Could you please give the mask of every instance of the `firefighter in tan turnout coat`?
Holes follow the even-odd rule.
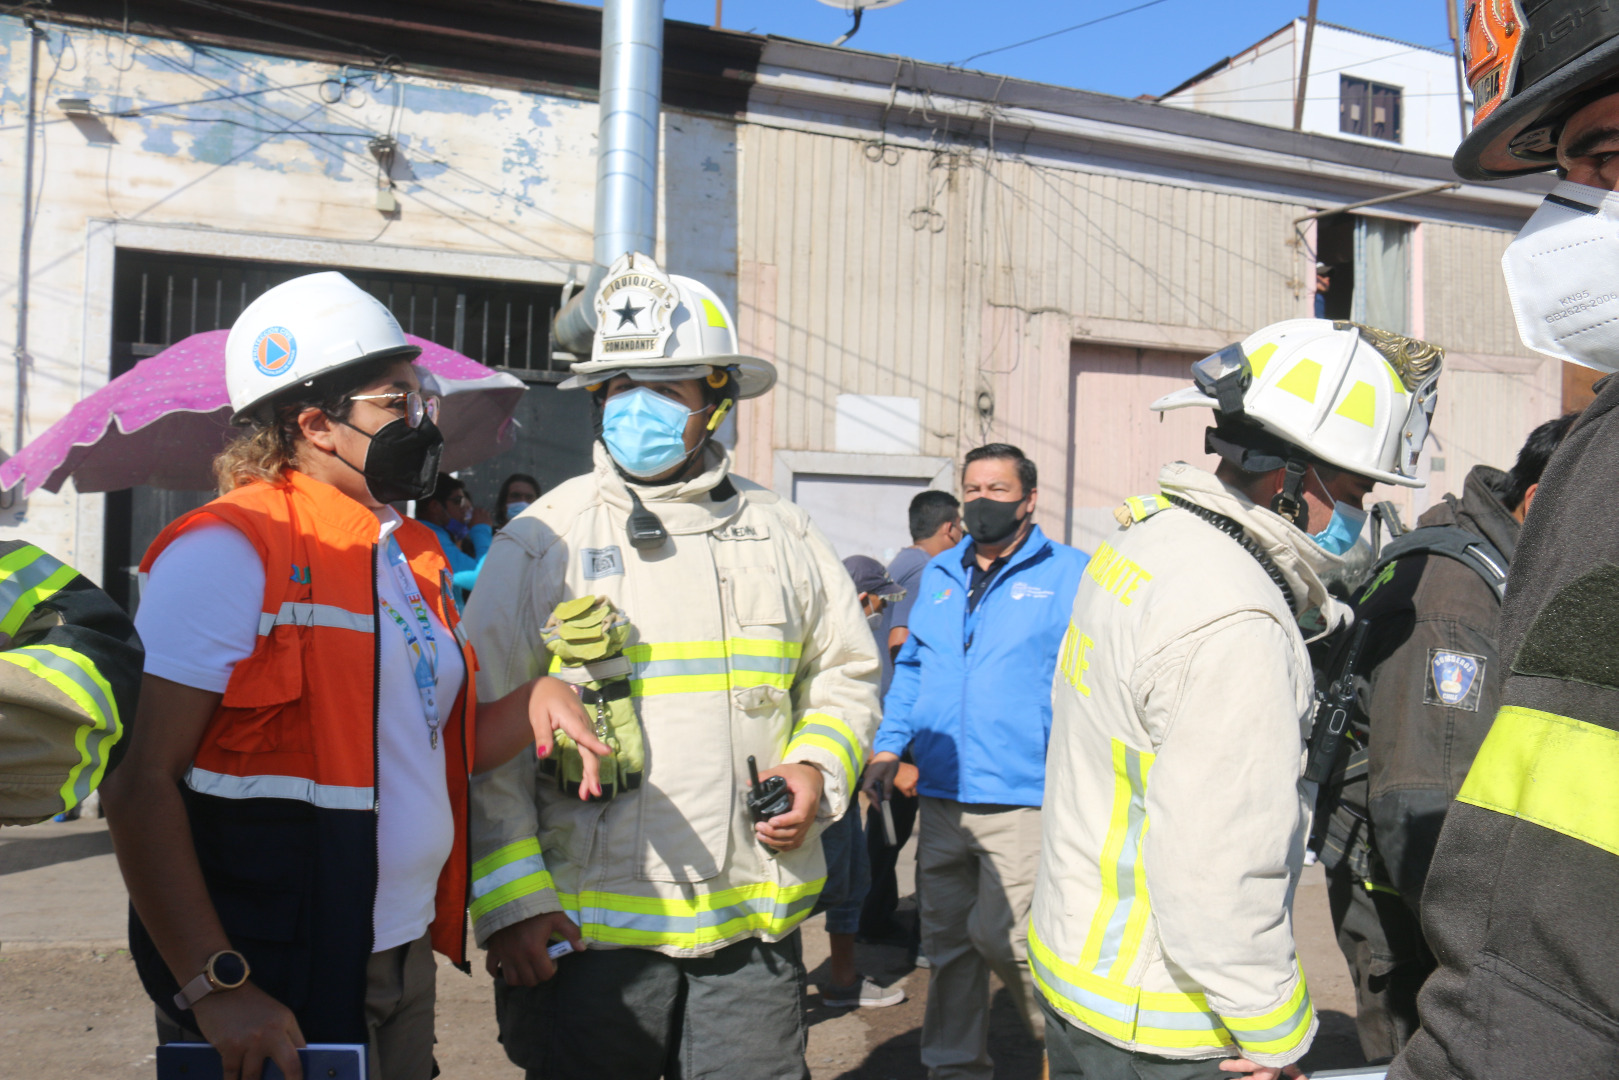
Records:
[[[775,370],[765,361],[736,355],[734,326],[722,302],[699,282],[664,273],[637,254],[613,266],[599,292],[596,349],[565,386],[587,386],[603,413],[592,473],[563,484],[511,522],[494,542],[466,618],[481,662],[480,697],[497,697],[549,665],[546,625],[563,601],[604,596],[629,624],[622,651],[587,669],[586,711],[629,700],[613,722],[630,764],[597,798],[566,749],[553,765],[527,754],[475,781],[472,904],[477,939],[491,949],[503,1043],[531,1077],[806,1077],[799,923],[812,910],[826,873],[815,830],[840,816],[852,799],[876,723],[878,656],[848,575],[825,539],[793,503],[729,473],[730,457],[709,438],[731,403],[769,390]],[[788,784],[792,810],[756,824],[747,804],[749,759]],[[552,961],[544,946],[557,937],[585,949]]]
[[[1295,950],[1289,914],[1315,791],[1300,780],[1315,688],[1307,643],[1339,626],[1348,610],[1329,595],[1325,582],[1344,576],[1365,515],[1358,507],[1375,480],[1408,485],[1431,411],[1440,358],[1432,347],[1347,323],[1294,319],[1267,328],[1193,366],[1197,385],[1158,401],[1155,410],[1200,405],[1217,411],[1207,445],[1224,459],[1215,475],[1179,462],[1162,468],[1157,494],[1129,499],[1119,513],[1122,528],[1097,549],[1080,584],[1055,678],[1041,864],[1029,934],[1029,958],[1045,1014],[1052,1077],[1219,1078],[1221,1063],[1266,1079],[1280,1075],[1308,1050],[1318,1024]]]

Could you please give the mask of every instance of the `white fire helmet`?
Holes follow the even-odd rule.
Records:
[[[1425,486],[1416,476],[1416,466],[1434,408],[1443,355],[1441,347],[1406,336],[1345,321],[1294,319],[1275,323],[1193,365],[1194,386],[1167,395],[1150,405],[1154,412],[1193,406],[1212,407],[1223,427],[1233,421],[1247,420],[1271,435],[1328,464],[1374,480],[1409,487]]]
[[[315,377],[363,361],[388,357],[411,360],[420,354],[420,348],[410,343],[388,307],[338,272],[328,271],[298,277],[271,288],[248,305],[232,326],[225,349],[226,379],[234,420],[244,422],[252,410],[277,395]]]
[[[631,252],[616,260],[603,280],[594,301],[597,323],[590,360],[571,364],[574,375],[560,384],[559,389],[592,387],[622,374],[639,381],[668,381],[707,377],[712,385],[722,371],[734,376],[736,399],[754,398],[767,392],[776,382],[776,367],[769,361],[739,353],[736,326],[724,303],[712,290],[693,278],[664,273],[649,256]]]

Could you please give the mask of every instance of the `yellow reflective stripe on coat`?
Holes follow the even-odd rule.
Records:
[[[1148,992],[1116,980],[1099,976],[1081,967],[1061,960],[1041,939],[1031,920],[1028,938],[1028,960],[1036,986],[1053,1007],[1082,1024],[1116,1040],[1145,1048],[1172,1049],[1225,1048],[1235,1041],[1210,1008],[1203,994]]]
[[[79,756],[60,790],[66,810],[78,805],[99,785],[103,777],[111,750],[124,732],[114,693],[91,659],[77,652],[57,645],[39,644],[0,652],[0,658],[23,668],[61,691],[75,705],[88,715],[90,723],[79,726],[75,736],[75,748]]]
[[[1171,505],[1163,495],[1127,496],[1125,503],[1134,522],[1140,522],[1162,510],[1166,509]]]
[[[791,761],[795,752],[809,746],[819,747],[831,752],[844,767],[851,786],[859,776],[865,763],[860,741],[844,721],[827,713],[816,712],[806,714],[795,728],[783,755],[783,761]]]
[[[624,656],[632,662],[631,689],[635,697],[675,693],[718,692],[755,686],[771,686],[790,691],[802,649],[801,643],[769,639],[733,638],[719,641],[640,643],[625,647]]]
[[[808,883],[782,887],[768,881],[685,898],[649,898],[595,891],[558,895],[564,908],[587,939],[625,946],[694,948],[723,941],[746,933],[761,932],[778,937],[786,934],[809,914],[824,884],[825,878]]]
[[[1155,755],[1133,749],[1117,738],[1111,740],[1115,782],[1111,818],[1100,861],[1102,893],[1078,964],[1098,977],[1118,978],[1131,967],[1141,944],[1150,912],[1142,853],[1148,824],[1145,803],[1147,780]]]
[[[1245,1052],[1265,1054],[1286,1054],[1297,1048],[1309,1032],[1313,1019],[1313,1006],[1302,970],[1298,970],[1295,988],[1285,1003],[1266,1013],[1255,1017],[1240,1017],[1222,1016],[1221,1020]]]
[[[1619,737],[1619,732],[1578,719],[1516,706],[1501,707],[1456,798],[1460,801],[1536,824],[1619,856]]]
[[[470,892],[471,898],[470,913],[475,920],[505,904],[529,895],[554,888],[553,880],[544,863],[537,838],[526,838],[506,845],[476,861],[472,866]]]
[[[9,637],[15,635],[36,607],[78,576],[78,572],[30,544],[10,553],[0,560],[0,631]]]

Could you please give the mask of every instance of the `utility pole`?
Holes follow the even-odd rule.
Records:
[[[723,0],[715,0],[715,12],[713,29],[722,29],[722,18]]]
[[[33,196],[34,161],[36,136],[38,70],[40,41],[45,36],[31,17],[24,20],[30,40],[29,69],[23,174],[18,280],[16,295],[15,383],[13,454],[21,451],[23,444],[27,391],[27,371],[29,360],[27,344]]]
[[[1455,0],[1444,0],[1447,11],[1449,34],[1452,42],[1455,65],[1458,110],[1461,138],[1466,139],[1468,132],[1467,112],[1465,96],[1464,66],[1459,37]]]
[[[1317,20],[1318,0],[1310,0],[1296,91],[1293,125],[1295,131],[1301,130],[1302,126],[1314,31]]]

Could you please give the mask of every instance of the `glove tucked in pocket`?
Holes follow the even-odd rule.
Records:
[[[595,734],[613,750],[613,756],[600,762],[601,795],[592,799],[610,799],[621,791],[639,788],[645,765],[644,741],[631,696],[630,665],[621,653],[632,629],[628,620],[606,597],[586,596],[558,604],[542,631],[542,640],[562,664],[554,675],[581,687],[581,700],[592,719]],[[556,755],[547,763],[565,795],[577,797],[583,777],[583,760],[577,744],[563,732],[556,732]]]

